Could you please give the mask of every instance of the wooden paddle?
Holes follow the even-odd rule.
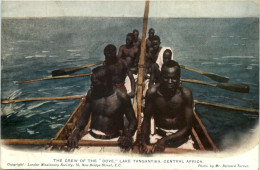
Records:
[[[83,65],[69,68],[60,69],[52,71],[52,75],[53,77],[58,76],[65,75],[76,72],[77,71],[81,70],[81,69],[90,67],[104,63],[102,62],[104,61],[99,61],[101,62],[97,62],[92,64]]]
[[[191,83],[200,84],[216,87],[235,92],[245,93],[249,93],[249,86],[244,84],[238,84],[222,83],[217,83],[219,84],[205,82],[196,80],[186,79],[181,79],[181,81]]]
[[[80,77],[85,76],[89,76],[93,73],[90,72],[89,73],[85,73],[72,75],[67,75],[52,77],[46,77],[34,79],[22,81],[17,81],[16,84],[20,84],[32,82],[46,80],[56,79],[69,78]]]
[[[79,99],[85,97],[82,95],[78,95],[80,96],[68,96],[58,97],[54,97],[38,98],[30,98],[26,99],[10,100],[3,100],[0,102],[4,104],[13,103],[24,102],[31,101],[35,101],[50,100],[66,100],[75,99]]]
[[[91,64],[84,65],[68,68],[61,69],[52,71],[52,77],[58,76],[67,75],[71,73],[73,73],[80,70],[84,68],[86,68],[101,64],[104,62],[102,61],[99,62]],[[214,73],[206,72],[199,70],[198,70],[182,65],[179,66],[183,69],[184,69],[195,72],[199,74],[203,75],[213,80],[218,82],[222,82],[225,83],[229,81],[229,79],[228,77],[219,75]]]
[[[259,114],[259,110],[251,109],[238,108],[234,107],[228,106],[217,104],[216,104],[205,102],[194,100],[195,105],[196,104],[200,104],[210,106],[218,107],[228,109],[237,111],[241,111],[250,113],[255,114]]]
[[[181,79],[181,81],[186,82],[200,84],[216,87],[232,91],[234,92],[247,93],[249,92],[249,86],[244,84],[238,84],[220,83],[216,84],[212,83],[209,83],[201,81],[188,79]],[[19,84],[32,82],[46,80],[56,79],[69,78],[80,77],[85,76],[89,76],[93,73],[89,72],[91,73],[85,73],[72,75],[68,75],[52,77],[47,77],[35,79],[30,80],[20,81],[16,82],[16,84]]]
[[[205,76],[213,80],[218,82],[227,83],[229,80],[229,78],[224,76],[219,75],[214,73],[206,72],[202,71],[187,67],[188,66],[180,65],[180,67],[187,70],[192,71]]]

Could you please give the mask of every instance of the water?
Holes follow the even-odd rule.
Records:
[[[56,69],[76,66],[104,60],[103,49],[110,42],[118,47],[125,42],[125,36],[135,28],[142,30],[142,18],[83,18],[78,18],[6,19],[2,20],[2,88],[1,95],[2,99],[20,99],[27,98],[81,95],[86,93],[90,85],[90,77],[82,77],[67,79],[52,80],[21,84],[14,84],[17,81],[50,76],[51,71]],[[250,92],[246,94],[233,92],[217,88],[195,84],[182,83],[192,90],[195,100],[253,109],[259,109],[259,22],[258,18],[216,19],[183,19],[151,18],[148,24],[155,29],[155,33],[161,37],[162,46],[168,46],[174,49],[176,60],[182,64],[196,69],[228,76],[231,83],[242,83],[250,85]],[[52,139],[59,130],[80,101],[76,100],[56,101],[40,101],[9,104],[2,104],[1,122],[2,126],[2,138],[24,138],[39,139],[43,138]],[[250,138],[256,130],[254,125],[258,125],[258,115],[249,115],[245,113],[204,106],[197,106],[196,109],[200,117],[217,146],[222,150],[231,148],[235,144],[241,145],[244,141],[243,134]],[[182,70],[182,77],[215,83],[215,82],[203,76],[186,70]],[[76,73],[90,72],[92,68],[87,68]]]

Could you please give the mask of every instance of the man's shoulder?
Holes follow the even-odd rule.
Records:
[[[126,44],[124,44],[120,46],[119,49],[120,50],[126,49]]]
[[[156,85],[153,85],[147,90],[146,95],[149,96],[157,94],[159,88],[159,84],[154,84]]]
[[[180,87],[182,93],[184,97],[192,97],[192,92],[188,87],[182,86],[181,85],[181,89]]]
[[[127,98],[128,96],[128,94],[124,92],[124,91],[119,88],[114,88],[115,94],[120,98]]]

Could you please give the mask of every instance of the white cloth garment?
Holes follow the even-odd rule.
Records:
[[[156,61],[156,62],[159,66],[159,69],[160,71],[163,64],[163,55],[164,51],[168,49],[172,51],[172,54],[171,59],[173,60],[174,59],[174,55],[173,50],[169,47],[162,47],[158,55],[158,57]]]
[[[104,153],[111,153],[109,152],[116,153],[121,153],[121,151],[120,147],[112,147],[104,146],[106,147],[98,146],[82,146],[84,147],[79,147],[79,148],[74,150],[74,153]],[[83,136],[81,140],[85,140],[98,141],[116,141],[120,138],[118,137],[114,138],[105,140],[103,139],[97,139],[93,137],[90,133],[88,133],[84,136]],[[92,128],[92,132],[99,135],[106,135],[103,132],[93,129]]]

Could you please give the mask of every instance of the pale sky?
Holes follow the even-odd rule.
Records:
[[[144,9],[144,1],[123,0],[105,1],[104,0],[98,1],[91,0],[87,1],[47,1],[49,0],[41,1],[26,1],[22,0],[18,1],[2,0],[2,17],[50,17],[73,16],[89,16],[128,17],[143,17]],[[256,0],[251,1],[247,0],[231,1],[233,0],[206,0],[174,1],[165,0],[161,1],[150,1],[150,8],[149,17],[219,17],[223,18],[230,17],[259,17],[259,2]]]

